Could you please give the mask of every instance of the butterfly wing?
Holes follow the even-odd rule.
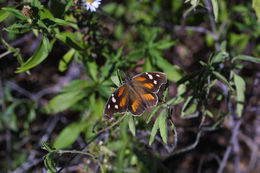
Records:
[[[123,84],[112,94],[108,100],[104,109],[104,114],[110,117],[111,116],[116,113],[122,113],[127,111],[128,100],[128,88],[127,84]]]
[[[153,93],[157,93],[162,85],[167,83],[167,81],[166,74],[161,72],[144,72],[146,73],[139,74],[135,76],[134,76],[132,80],[135,86],[143,88],[148,91]]]
[[[130,89],[129,94],[128,110],[134,115],[140,115],[149,107],[153,107],[157,105],[158,99],[156,94],[148,91],[143,88],[139,86],[135,86],[134,90],[132,92]]]

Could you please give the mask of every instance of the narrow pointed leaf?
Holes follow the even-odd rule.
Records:
[[[81,127],[80,122],[76,122],[69,125],[64,129],[61,132],[54,142],[53,147],[57,149],[60,149],[65,148],[73,144],[79,135]]]
[[[153,126],[150,137],[149,144],[150,146],[153,142],[159,127],[159,118],[157,118]]]
[[[166,122],[167,118],[167,109],[164,109],[160,114],[158,118],[159,118],[159,126],[160,134],[165,144],[166,142],[166,145],[168,140],[167,125],[167,120]]]
[[[54,40],[50,43],[48,39],[48,38],[43,36],[43,37],[40,44],[37,49],[32,56],[20,67],[18,69],[16,72],[17,73],[23,72],[28,70],[34,67],[39,64],[46,59],[50,52],[54,43]]]
[[[133,116],[130,114],[128,116],[128,125],[131,132],[133,136],[135,136],[136,132],[134,120]]]
[[[236,88],[237,95],[236,98],[237,101],[236,112],[240,117],[242,116],[243,106],[244,108],[245,94],[245,82],[242,77],[241,77],[238,75],[234,73],[234,81]]]
[[[213,71],[213,73],[216,77],[218,79],[228,86],[230,90],[234,91],[232,90],[234,90],[231,86],[226,78],[221,74],[215,71]]]

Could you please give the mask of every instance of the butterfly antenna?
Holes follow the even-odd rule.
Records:
[[[130,81],[131,80],[121,69],[120,71],[123,75],[125,79],[125,81]]]
[[[121,70],[119,71],[122,73],[125,78],[127,78],[126,74]]]

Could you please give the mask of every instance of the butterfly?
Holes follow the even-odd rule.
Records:
[[[125,77],[125,82],[114,91],[108,100],[105,106],[104,111],[104,115],[110,117],[116,113],[123,113],[128,111],[132,113],[133,115],[137,116],[143,114],[146,109],[152,107],[156,106],[158,102],[158,97],[157,95],[162,85],[167,84],[167,78],[165,73],[159,72],[147,72],[136,75],[132,78],[127,76],[123,73]]]

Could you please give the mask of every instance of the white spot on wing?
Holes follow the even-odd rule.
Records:
[[[118,105],[113,106],[116,108],[114,109],[118,109]]]
[[[112,95],[112,102],[115,103],[116,101],[116,100]]]
[[[149,79],[153,79],[153,76],[150,74],[148,74]]]
[[[153,82],[156,86],[157,82],[155,79]]]
[[[108,104],[108,109],[110,109],[110,104]]]
[[[158,74],[155,75],[158,77],[160,77],[160,75]]]
[[[147,71],[145,74],[148,75]]]

